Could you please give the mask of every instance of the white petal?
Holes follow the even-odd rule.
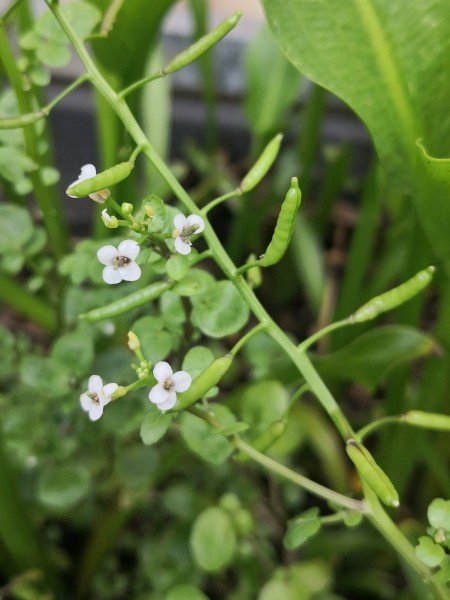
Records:
[[[163,383],[166,379],[171,378],[173,374],[173,370],[167,362],[163,361],[158,361],[155,365],[153,369],[153,374],[156,379],[159,383]]]
[[[100,248],[97,252],[97,257],[100,262],[104,265],[111,265],[113,261],[118,255],[118,251],[113,245],[107,245]]]
[[[111,395],[118,389],[118,384],[114,383],[107,383],[103,388],[103,392],[104,396],[108,399],[110,399]]]
[[[174,224],[175,228],[179,230],[181,232],[186,225],[187,224],[187,220],[185,216],[181,213],[178,213],[174,218]]]
[[[190,374],[184,371],[179,371],[174,373],[172,377],[172,381],[174,382],[174,390],[177,392],[183,392],[187,390],[190,386],[192,382],[192,378]]]
[[[181,237],[177,237],[174,241],[174,244],[175,248],[180,254],[185,255],[189,254],[191,251],[191,246],[190,244],[183,241]]]
[[[102,276],[104,281],[109,284],[117,284],[121,282],[122,280],[122,276],[119,269],[115,269],[111,266],[106,266],[103,270]]]
[[[118,255],[126,257],[131,260],[135,260],[140,252],[140,248],[138,244],[135,240],[124,240],[119,244],[118,249]]]
[[[103,386],[103,383],[101,377],[97,375],[92,375],[89,379],[88,384],[88,388],[90,392],[96,394],[100,394],[102,390]]]
[[[80,395],[80,402],[81,406],[84,411],[89,411],[91,407],[93,402],[91,398],[87,393],[84,393]]]
[[[141,275],[141,268],[133,261],[128,264],[118,269],[120,273],[123,280],[128,281],[135,281],[139,279]]]
[[[100,405],[94,405],[89,411],[89,417],[91,421],[95,421],[99,419],[102,416],[103,412],[103,405],[99,404]]]
[[[101,217],[104,223],[107,224],[111,223],[111,216],[108,214],[107,209],[103,209],[101,213],[102,217]]]
[[[203,218],[197,215],[192,214],[187,217],[187,223],[188,227],[196,226],[195,234],[199,234],[200,233],[204,230],[205,226]]]
[[[156,407],[162,411],[171,410],[176,404],[177,397],[176,392],[172,391],[170,392],[169,393],[169,397],[163,402],[159,402]]]
[[[96,171],[96,167],[92,164],[87,164],[81,167],[81,172],[78,178],[78,182],[81,182],[94,177],[97,173]]]
[[[149,397],[150,401],[155,404],[158,404],[167,400],[170,394],[170,392],[168,391],[163,387],[159,384],[157,384],[150,390]]]

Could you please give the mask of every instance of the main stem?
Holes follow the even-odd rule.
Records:
[[[206,218],[204,235],[218,265],[247,302],[252,312],[260,322],[266,325],[266,331],[283,349],[289,356],[302,374],[309,386],[331,418],[345,440],[355,435],[351,426],[328,389],[305,354],[298,351],[295,345],[289,338],[276,324],[263,307],[243,278],[236,273],[236,267],[221,244],[209,222]],[[92,60],[83,44],[61,12],[58,5],[45,0],[70,40],[89,73],[93,84],[113,108],[136,143],[144,147],[143,151],[178,198],[190,212],[196,214],[200,212],[190,197],[171,172],[169,168],[152,147],[124,100],[120,98],[103,77]],[[444,588],[429,581],[430,573],[426,567],[419,569],[413,548],[378,503],[377,509],[372,511],[370,518],[375,526],[389,542],[393,544],[413,568],[423,576],[425,568],[429,586],[435,597],[441,600],[448,597]],[[400,546],[409,548],[409,552],[400,552]],[[396,543],[391,540],[394,532]]]

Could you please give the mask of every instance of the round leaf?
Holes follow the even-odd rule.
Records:
[[[187,257],[179,254],[170,257],[166,264],[167,274],[170,279],[174,281],[178,281],[182,279],[187,273],[189,269],[189,262]]]
[[[298,548],[315,535],[321,529],[321,521],[319,515],[319,509],[315,507],[303,513],[298,517],[289,523],[287,531],[284,540],[285,547],[291,550]]]
[[[193,309],[192,314],[192,320],[206,335],[217,338],[221,338],[236,332],[244,326],[249,316],[249,310],[247,305],[242,298],[231,282],[227,281],[220,281],[210,286],[207,291],[192,298]]]
[[[222,509],[218,507],[212,507],[204,511],[197,519],[194,524],[191,537],[191,545],[196,562],[204,569],[211,572],[220,571],[229,564],[234,554],[236,547],[236,535],[229,515]]]
[[[445,500],[441,498],[437,498],[429,505],[427,514],[430,525],[437,529],[443,529],[450,532],[450,500]]]
[[[52,467],[44,472],[40,480],[38,488],[38,494],[41,502],[52,508],[67,508],[73,506],[85,496],[89,489],[90,480],[88,471],[81,465],[75,464],[71,465],[67,464]]]
[[[443,548],[439,545],[435,543],[432,539],[426,536],[419,537],[419,545],[415,547],[415,551],[418,558],[424,563],[431,568],[438,566],[445,558],[445,552]]]
[[[0,253],[10,253],[12,250],[19,249],[27,243],[31,238],[33,234],[33,224],[28,211],[21,207],[11,204],[4,203],[0,205]]]
[[[152,407],[151,412],[147,414],[141,426],[140,433],[143,443],[147,445],[150,445],[155,443],[161,439],[169,428],[172,421],[172,414],[164,414],[157,409]]]
[[[193,586],[189,584],[182,584],[176,586],[169,591],[166,596],[166,600],[208,600],[207,596],[204,595],[198,588]]]

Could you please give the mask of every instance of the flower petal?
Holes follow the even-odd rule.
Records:
[[[119,268],[119,271],[123,280],[128,281],[135,281],[139,279],[141,275],[141,269],[137,263],[132,260],[130,263],[124,266]]]
[[[135,240],[124,240],[119,244],[118,249],[118,256],[124,256],[128,258],[133,261],[136,259],[140,251],[140,248],[138,244]]]
[[[170,392],[163,387],[159,384],[157,384],[151,389],[149,394],[149,398],[152,403],[157,404],[164,402],[169,398]]]
[[[100,248],[97,252],[97,257],[101,264],[108,266],[112,264],[113,260],[118,256],[118,251],[113,245],[107,245]]]
[[[93,402],[89,395],[86,393],[84,393],[80,395],[80,402],[81,406],[84,411],[89,411],[91,408]]]
[[[172,409],[175,405],[177,400],[177,396],[175,391],[171,391],[170,393],[169,391],[169,397],[163,402],[161,402],[157,404],[157,408],[161,410],[162,411],[164,411]]]
[[[117,284],[121,282],[122,280],[122,276],[119,269],[115,269],[111,266],[106,266],[103,270],[102,276],[104,281],[109,284]]]
[[[172,377],[172,381],[174,382],[174,390],[177,392],[183,392],[187,390],[191,386],[192,378],[190,374],[185,371],[179,371],[174,373]]]
[[[156,379],[159,383],[163,383],[166,379],[171,378],[173,374],[173,370],[167,362],[163,361],[158,361],[155,365],[153,369],[153,374]]]
[[[197,215],[193,214],[192,214],[187,217],[187,223],[188,227],[196,226],[195,234],[199,234],[200,233],[204,230],[205,226],[203,218]]]
[[[102,404],[98,404],[91,407],[89,411],[89,417],[91,421],[95,421],[99,419],[102,416],[103,412],[103,406]]]
[[[88,388],[91,393],[100,394],[100,391],[101,393],[103,387],[103,383],[101,377],[97,375],[92,375],[89,379],[88,384]]]
[[[111,396],[118,388],[118,384],[114,383],[107,383],[103,388],[103,392],[104,396],[108,399],[108,402],[110,400]]]
[[[68,186],[67,190],[81,182],[91,178],[96,175],[96,169],[94,165],[90,164],[87,164],[81,167],[81,171],[78,179],[73,182]],[[77,197],[69,194],[66,195],[73,198]]]
[[[176,229],[181,232],[186,225],[187,224],[187,220],[185,216],[181,213],[178,213],[174,218],[174,225]]]
[[[177,237],[174,241],[174,244],[175,248],[180,254],[185,255],[189,254],[191,251],[191,244],[188,243],[184,241],[181,237]]]

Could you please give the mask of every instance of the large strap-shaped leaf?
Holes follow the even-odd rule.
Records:
[[[421,137],[431,156],[447,156],[450,152],[450,1],[444,0],[261,0],[278,43],[291,62],[309,78],[330,90],[347,102],[365,123],[371,134],[378,152],[388,170],[400,182],[407,185],[416,198],[420,217],[437,253],[450,257],[450,238],[444,229],[450,220],[450,199],[444,189],[435,190],[436,194],[430,194],[423,182],[428,172],[423,166],[423,157],[415,143]],[[439,204],[434,212],[433,202]]]

